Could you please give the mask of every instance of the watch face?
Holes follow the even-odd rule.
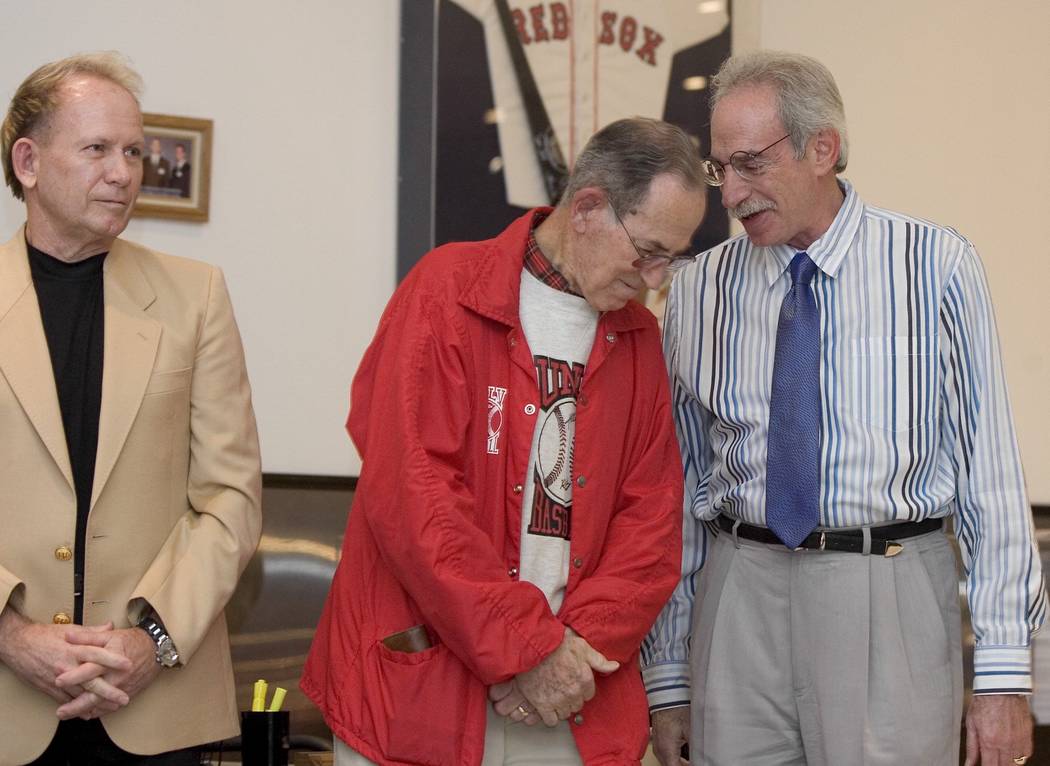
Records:
[[[156,662],[165,667],[176,667],[179,662],[179,656],[173,641],[165,632],[163,627],[152,617],[147,617],[138,623],[138,627],[144,630],[156,644]]]
[[[158,659],[163,666],[168,667],[172,667],[178,664],[179,657],[173,643],[170,638],[164,637],[160,642],[157,648]]]

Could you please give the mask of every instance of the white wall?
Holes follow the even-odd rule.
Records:
[[[32,65],[77,51],[116,48],[128,54],[146,79],[145,111],[215,119],[211,223],[195,224],[147,219],[133,220],[127,235],[150,246],[220,264],[225,268],[244,337],[268,472],[356,475],[360,464],[342,428],[350,379],[393,287],[396,231],[398,0],[210,0],[145,5],[119,0],[29,2],[0,0],[0,96],[5,102]],[[1050,4],[1040,0],[990,4],[985,0],[735,0],[734,43],[739,49],[761,45],[810,53],[831,66],[845,97],[853,148],[848,176],[867,200],[955,226],[975,242],[984,257],[997,307],[1021,447],[1033,502],[1050,504],[1050,358],[1048,204],[1050,200],[1050,56],[1045,56]],[[12,231],[23,219],[21,205],[0,192],[0,234]]]
[[[219,264],[224,268],[245,344],[262,440],[264,471],[356,476],[360,464],[344,429],[350,380],[394,283],[395,265],[399,3],[394,0],[301,0],[297,2],[238,0],[184,0],[168,3],[93,0],[89,2],[4,0],[0,4],[0,95],[4,110],[17,85],[36,65],[79,51],[115,49],[127,55],[145,79],[144,111],[215,120],[210,221],[204,224],[148,219],[133,219],[125,236],[158,249]],[[24,208],[3,190],[0,194],[0,232],[5,238],[24,220]]]
[[[1050,504],[1050,313],[1050,60],[1047,52],[1050,6],[1045,0],[1013,0],[1007,3],[969,0],[735,0],[734,49],[766,47],[807,53],[823,61],[834,72],[845,102],[852,146],[847,176],[867,201],[956,227],[974,243],[984,259],[995,303],[1018,433],[1031,499],[1033,503]]]

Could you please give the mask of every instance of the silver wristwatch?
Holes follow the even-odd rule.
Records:
[[[171,638],[167,633],[163,625],[152,615],[147,615],[138,623],[137,627],[145,631],[155,644],[156,662],[163,667],[169,668],[178,667],[180,658],[176,648]]]

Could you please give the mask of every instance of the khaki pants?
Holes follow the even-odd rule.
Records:
[[[579,756],[568,723],[562,721],[553,729],[541,724],[530,727],[497,715],[489,704],[484,754],[482,766],[581,766],[582,762]],[[347,744],[335,738],[335,766],[376,766],[373,762],[351,749]]]
[[[888,765],[957,766],[963,694],[958,578],[955,555],[945,535],[940,531],[902,541],[904,551],[892,558],[851,553],[789,550],[719,534],[701,573],[692,644],[693,707],[691,748],[693,763],[707,766]]]

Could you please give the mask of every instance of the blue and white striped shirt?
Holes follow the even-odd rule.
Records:
[[[822,419],[820,524],[826,527],[854,527],[953,515],[962,554],[975,638],[975,691],[1031,691],[1030,637],[1044,620],[1046,598],[1016,441],[995,323],[982,264],[973,246],[953,229],[865,205],[848,183],[840,181],[846,197],[829,230],[806,250],[819,269],[812,283],[821,319],[821,375]],[[685,473],[683,578],[642,647],[643,674],[653,710],[689,702],[689,638],[698,573],[705,560],[709,521],[722,514],[764,527],[767,421],[778,315],[791,278],[786,270],[795,252],[790,246],[756,247],[743,234],[705,252],[674,278],[666,305],[664,343]]]

